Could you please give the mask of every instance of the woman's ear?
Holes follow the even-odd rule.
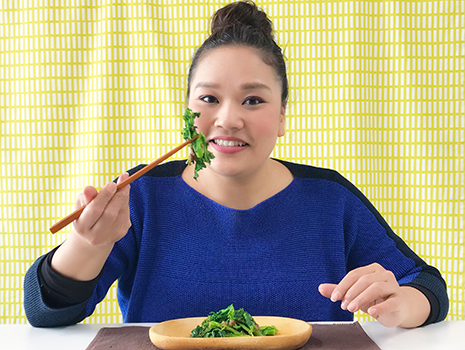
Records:
[[[284,136],[285,132],[285,115],[287,107],[287,103],[283,103],[281,109],[279,125],[278,133],[278,137],[280,137]]]

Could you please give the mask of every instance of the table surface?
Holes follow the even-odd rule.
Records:
[[[118,327],[132,325],[152,326],[153,324],[144,324],[80,324],[68,327],[54,328],[34,328],[29,325],[0,325],[1,350],[85,350],[101,327]],[[413,329],[387,328],[376,322],[360,322],[365,331],[378,345],[383,350],[421,349],[426,350],[461,350],[465,349],[465,321],[448,321]]]

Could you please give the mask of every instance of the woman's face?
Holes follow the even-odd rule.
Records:
[[[193,76],[191,83],[188,107],[195,112],[201,112],[200,117],[196,119],[197,128],[204,133],[209,144],[209,149],[215,156],[208,169],[224,176],[238,176],[251,174],[265,164],[276,143],[278,137],[283,136],[285,131],[285,107],[281,102],[281,85],[273,68],[263,62],[255,49],[241,46],[225,46],[208,51],[199,61]]]

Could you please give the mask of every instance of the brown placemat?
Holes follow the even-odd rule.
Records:
[[[85,350],[128,350],[132,349],[143,350],[156,350],[158,349],[151,341],[149,337],[149,331],[150,327],[140,326],[122,326],[124,327],[101,328],[95,337]]]
[[[381,350],[376,344],[365,332],[359,322],[347,324],[312,324],[313,330],[312,334],[309,340],[300,350],[309,350],[313,349],[328,350]],[[127,327],[107,328],[100,329],[96,336],[85,350],[126,350],[130,349],[147,350],[161,350],[150,341],[149,334],[150,327],[138,326],[125,326]]]
[[[312,324],[313,330],[312,334],[308,342],[300,349],[303,350],[315,349],[334,350],[381,350],[377,345],[366,333],[358,322],[346,324]]]

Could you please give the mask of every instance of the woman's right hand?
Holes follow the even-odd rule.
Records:
[[[117,241],[124,237],[131,225],[129,207],[129,203],[130,184],[117,191],[117,184],[110,182],[103,187],[99,192],[93,186],[87,186],[84,190],[78,197],[76,203],[76,209],[87,204],[81,215],[73,224],[72,234],[78,235],[87,243],[92,246],[102,246],[112,245]],[[128,178],[130,174],[124,173],[118,177],[118,184]]]
[[[56,251],[51,263],[53,269],[64,276],[77,280],[85,281],[94,279],[100,272],[116,241],[124,237],[131,225],[129,210],[129,198],[130,186],[128,185],[117,191],[117,185],[112,182],[104,186],[99,192],[93,187],[87,186],[77,199],[76,205],[79,209],[82,205],[87,204],[80,217],[75,221],[70,235]],[[126,179],[130,176],[126,173],[119,176],[118,183]]]

